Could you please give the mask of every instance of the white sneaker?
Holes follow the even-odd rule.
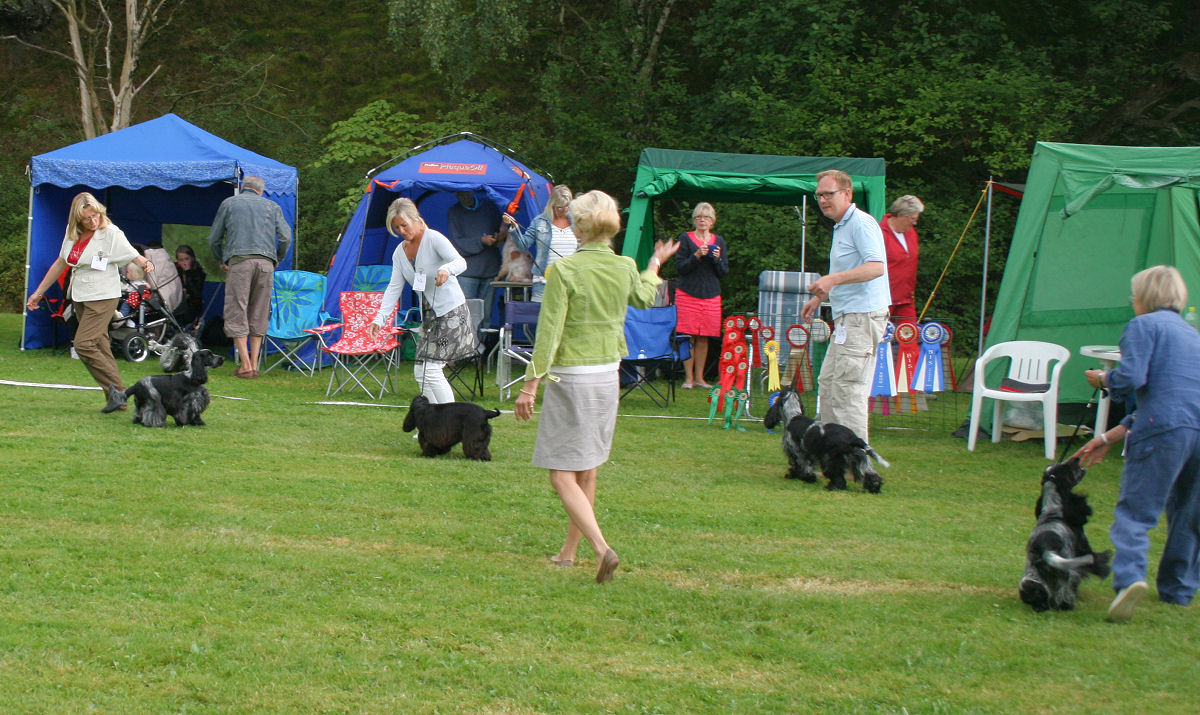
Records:
[[[1148,589],[1147,583],[1143,581],[1138,581],[1118,591],[1107,612],[1107,620],[1113,622],[1122,622],[1130,620],[1136,606],[1145,595]]]
[[[80,359],[78,354],[75,348],[72,346],[70,349],[70,357],[73,359],[79,360]]]

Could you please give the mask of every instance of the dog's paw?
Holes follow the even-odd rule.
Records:
[[[1019,590],[1021,601],[1031,606],[1037,612],[1042,612],[1050,609],[1050,593],[1043,582],[1027,577],[1021,580]]]
[[[825,489],[829,491],[837,491],[846,490],[847,486],[844,481],[840,482],[834,482],[832,481],[825,485]]]

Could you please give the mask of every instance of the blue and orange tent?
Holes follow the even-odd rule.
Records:
[[[337,315],[339,294],[363,285],[355,279],[372,272],[367,267],[377,266],[376,275],[390,275],[392,255],[401,240],[388,234],[385,225],[386,209],[395,198],[406,197],[414,201],[427,225],[445,234],[447,212],[456,200],[455,192],[473,191],[480,199],[493,202],[501,212],[511,212],[522,226],[526,226],[544,207],[552,187],[552,176],[533,168],[512,151],[476,134],[463,132],[444,137],[411,149],[368,174],[362,197],[336,242],[329,264],[325,311]],[[411,301],[406,287],[406,306]]]

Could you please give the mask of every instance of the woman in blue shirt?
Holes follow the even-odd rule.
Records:
[[[1113,443],[1128,435],[1126,456],[1110,538],[1116,550],[1113,562],[1113,586],[1118,592],[1108,610],[1108,620],[1127,621],[1147,590],[1146,577],[1149,532],[1165,509],[1168,533],[1156,581],[1160,601],[1187,606],[1200,584],[1200,335],[1180,317],[1187,301],[1187,288],[1178,270],[1170,266],[1154,266],[1136,274],[1132,280],[1134,317],[1124,329],[1120,342],[1122,362],[1111,371],[1089,370],[1084,374],[1092,387],[1106,387],[1117,401],[1135,397],[1137,409],[1116,427],[1095,437],[1076,454],[1086,466],[1101,460]]]

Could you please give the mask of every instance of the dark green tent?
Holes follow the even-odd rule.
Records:
[[[1190,303],[1200,306],[1200,147],[1116,147],[1040,142],[1036,145],[986,345],[1013,340],[1042,340],[1067,347],[1073,356],[1061,376],[1059,402],[1086,402],[1093,392],[1081,375],[1086,368],[1099,366],[1096,360],[1079,356],[1083,345],[1116,345],[1125,324],[1134,316],[1129,300],[1131,276],[1143,268],[1164,263],[1178,267],[1187,283]]]
[[[804,195],[812,196],[815,191],[815,175],[827,169],[839,169],[847,172],[853,179],[855,202],[877,218],[881,218],[885,211],[885,161],[880,158],[838,158],[732,154],[646,148],[641,154],[634,184],[622,254],[634,257],[643,267],[654,249],[653,204],[656,199],[669,198],[697,201],[783,205],[798,205]]]

